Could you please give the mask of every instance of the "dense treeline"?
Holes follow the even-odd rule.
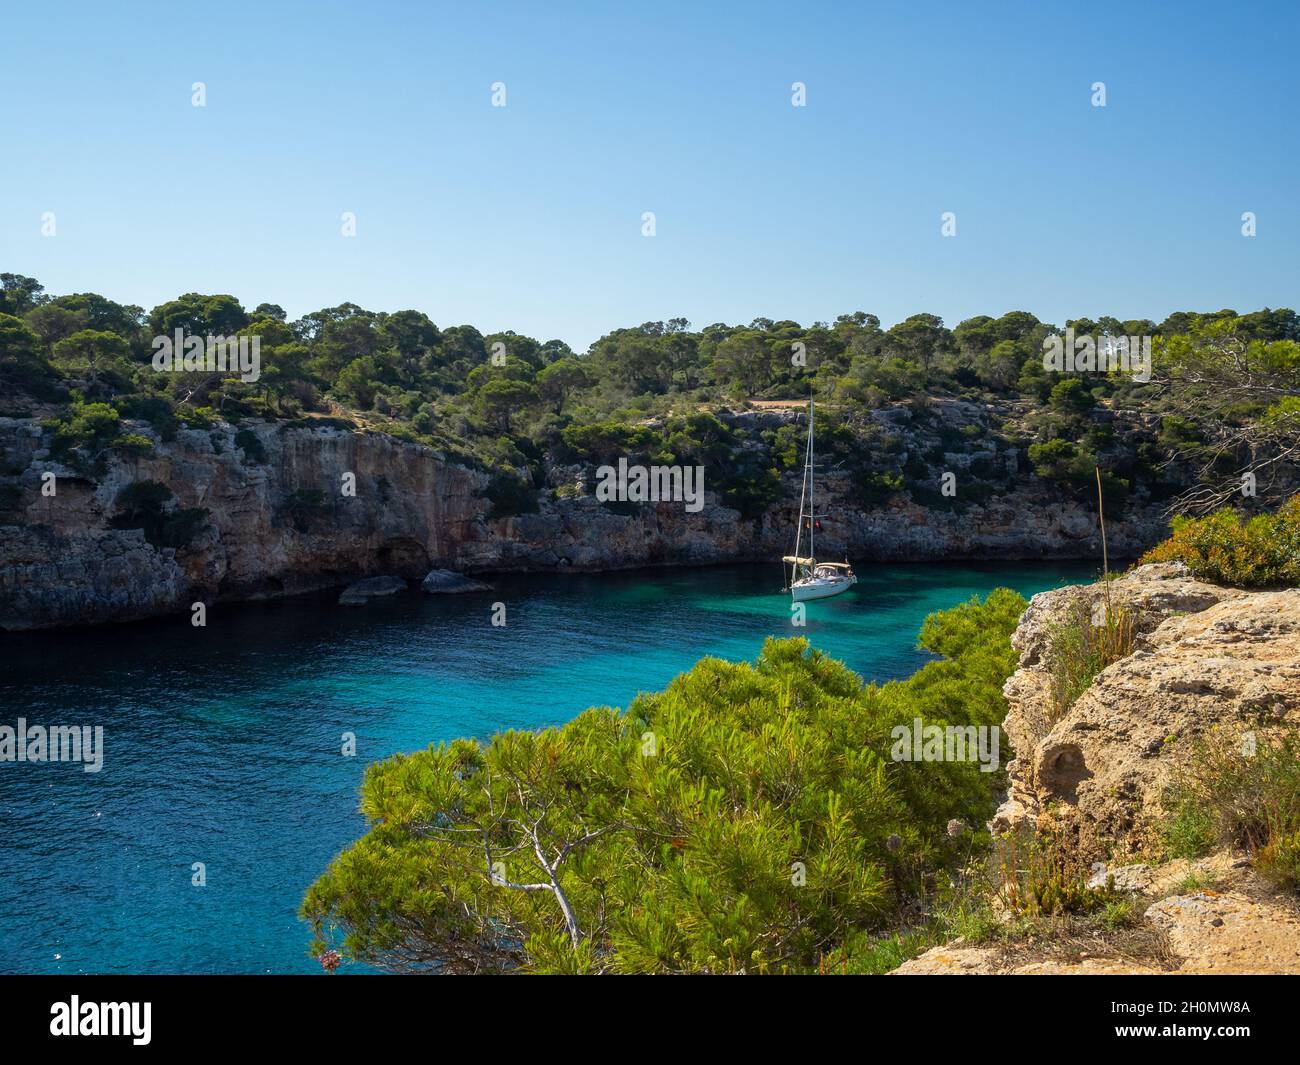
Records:
[[[1032,414],[1021,430],[1030,472],[1082,494],[1098,462],[1111,470],[1107,486],[1117,503],[1135,488],[1158,498],[1186,485],[1161,471],[1174,456],[1199,451],[1202,476],[1222,478],[1246,465],[1277,474],[1300,435],[1300,318],[1291,310],[1179,312],[1162,320],[1075,319],[1060,328],[1023,311],[971,318],[949,329],[937,315],[916,314],[886,329],[875,315],[859,312],[809,326],[765,319],[693,329],[681,318],[612,331],[578,354],[561,340],[539,341],[510,331],[485,335],[470,325],[439,327],[420,311],[371,312],[349,302],[288,321],[282,308],[265,302],[249,311],[230,295],[186,294],[148,311],[87,293],[51,297],[35,279],[6,273],[0,276],[0,413],[20,412],[41,401],[67,407],[53,423],[63,453],[149,447],[150,440],[119,425],[124,418],[146,421],[166,440],[181,426],[204,428],[216,420],[342,415],[369,428],[426,443],[498,471],[492,490],[499,514],[531,509],[546,467],[629,453],[657,461],[713,462],[726,475],[711,482],[745,513],[756,513],[775,497],[780,473],[795,461],[798,433],[792,428],[746,440],[708,411],[749,399],[798,399],[814,392],[828,402],[820,447],[850,465],[865,504],[913,486],[922,470],[915,455],[910,476],[890,439],[864,435],[865,412],[905,401],[923,409],[926,399],[1023,400]],[[1145,383],[1126,373],[1057,373],[1044,369],[1044,340],[1068,329],[1097,338],[1155,336],[1156,377]],[[216,372],[157,373],[150,364],[153,338],[185,334],[259,337],[261,368],[256,381]],[[1127,407],[1161,414],[1158,428],[1117,451],[1111,423],[1094,412]],[[1243,386],[1242,364],[1270,371]]]

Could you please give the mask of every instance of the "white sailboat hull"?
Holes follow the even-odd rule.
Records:
[[[856,577],[851,575],[808,578],[795,582],[791,587],[792,600],[797,601],[805,601],[826,598],[841,594],[856,583]]]

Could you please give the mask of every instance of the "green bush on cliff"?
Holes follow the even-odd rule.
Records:
[[[904,481],[901,475],[889,472],[864,471],[855,476],[853,483],[858,501],[861,505],[873,505],[883,503],[904,489]]]
[[[165,443],[175,439],[180,422],[173,404],[166,396],[135,394],[116,397],[113,401],[113,406],[123,418],[137,419],[147,421]]]
[[[153,442],[147,437],[138,433],[127,433],[118,436],[111,441],[109,446],[118,451],[140,455],[147,454],[153,451]]]
[[[108,404],[100,402],[75,404],[64,414],[45,423],[45,428],[54,430],[50,445],[51,454],[57,458],[68,458],[74,450],[85,450],[93,453],[102,450],[118,435],[121,420],[118,411]]]
[[[1017,594],[1003,590],[926,620],[921,645],[944,656],[903,681],[871,686],[800,639],[769,640],[754,665],[704,659],[661,692],[639,696],[625,712],[593,708],[561,728],[499,734],[488,743],[462,739],[370,766],[360,802],[371,829],[335,859],[306,895],[302,910],[317,932],[316,954],[340,946],[346,956],[390,968],[466,972],[495,971],[660,973],[817,971],[829,961],[852,968],[872,964],[872,932],[924,893],[935,871],[962,859],[945,826],[954,818],[980,824],[991,812],[999,774],[982,772],[974,761],[894,762],[892,729],[922,718],[927,724],[988,725],[1000,721],[1005,709],[999,689],[1015,664],[1009,636],[1025,603]]]
[[[763,467],[752,461],[737,463],[729,467],[723,465],[718,485],[710,483],[705,486],[720,490],[724,504],[738,511],[743,518],[750,519],[757,518],[772,504],[780,499],[782,486],[780,475],[776,469]]]
[[[492,504],[486,517],[490,520],[537,512],[539,508],[538,492],[533,485],[512,471],[499,471],[492,476],[484,493],[486,497]]]
[[[237,431],[234,438],[235,445],[243,451],[245,462],[253,464],[266,464],[268,457],[266,449],[257,435],[253,430],[245,428]]]
[[[1195,576],[1216,583],[1242,587],[1262,587],[1300,584],[1300,497],[1298,493],[1277,511],[1245,519],[1238,510],[1223,508],[1203,518],[1174,518],[1172,537],[1143,555],[1141,562],[1184,562]]]
[[[1031,445],[1028,449],[1028,456],[1037,477],[1061,484],[1080,497],[1095,500],[1097,457],[1073,442],[1059,438]],[[1127,499],[1131,485],[1129,481],[1104,470],[1101,475],[1105,506],[1119,510]]]
[[[308,533],[325,516],[325,493],[319,489],[296,489],[287,497],[282,505],[283,512],[298,533]]]
[[[128,485],[119,492],[115,500],[116,512],[110,520],[110,526],[120,529],[141,529],[147,542],[158,548],[182,548],[190,544],[207,520],[208,512],[205,508],[185,508],[173,506],[174,497],[170,488],[160,482],[140,481]]]
[[[1172,857],[1196,858],[1219,846],[1243,847],[1251,853],[1257,870],[1280,886],[1292,889],[1300,888],[1300,739],[1293,735],[1271,736],[1250,731],[1237,735],[1217,727],[1196,743],[1191,754],[1172,779],[1163,802],[1168,815],[1165,825],[1165,844]]]
[[[1095,617],[1093,608],[1085,599],[1075,599],[1050,626],[1045,658],[1050,677],[1051,708],[1055,719],[1059,719],[1090,686],[1096,677],[1108,666],[1125,658],[1133,651],[1138,619],[1133,611],[1122,606],[1101,605]]]
[[[995,860],[998,867],[997,894],[1008,913],[1018,917],[1040,918],[1072,914],[1090,914],[1122,899],[1110,881],[1098,888],[1088,888],[1089,870],[1069,841],[1048,828],[1033,839],[1021,840],[1012,833],[999,838],[995,845]]]
[[[561,431],[560,437],[572,460],[598,463],[614,462],[620,457],[625,457],[645,447],[650,441],[651,435],[643,428],[609,421],[590,424],[570,426]]]

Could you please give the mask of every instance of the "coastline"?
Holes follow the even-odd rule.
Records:
[[[88,473],[51,459],[43,430],[32,420],[0,419],[0,438],[23,493],[18,508],[0,516],[0,632],[78,626],[181,614],[195,605],[253,601],[348,585],[364,578],[390,576],[418,582],[435,567],[487,579],[510,573],[591,573],[765,561],[785,555],[797,519],[798,477],[791,471],[782,476],[780,498],[748,518],[706,486],[703,506],[694,514],[671,502],[616,508],[570,491],[584,466],[549,466],[531,511],[494,515],[489,475],[421,445],[378,434],[262,423],[238,432],[255,434],[263,453],[257,459],[236,443],[237,430],[227,422],[210,431],[180,430],[172,441],[155,438],[148,454],[113,454],[102,470]],[[850,474],[832,469],[825,474],[820,545],[827,557],[871,562],[1090,559],[1101,555],[1093,504],[1025,471],[1023,450],[994,435],[963,453],[946,453],[894,495],[866,500]],[[1114,555],[1135,557],[1168,535],[1165,503],[1136,495],[1107,524]],[[199,515],[186,541],[176,548],[123,521],[123,493],[154,485],[168,501],[161,515]],[[953,500],[934,491],[948,465],[959,470],[976,465],[1000,471],[995,493],[963,472]],[[53,499],[41,495],[42,477],[53,472],[58,488]],[[919,457],[926,437],[903,437]],[[962,486],[978,483],[983,492],[967,500]],[[966,417],[966,405],[954,404],[948,414]],[[351,477],[355,496],[337,490]],[[781,425],[783,415],[752,415]],[[896,410],[875,413],[896,421]]]

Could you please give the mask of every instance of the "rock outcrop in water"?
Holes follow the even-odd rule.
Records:
[[[433,569],[425,577],[421,586],[424,592],[430,594],[457,594],[490,590],[490,586],[450,570],[442,569]]]
[[[0,500],[0,628],[21,629],[133,619],[186,610],[192,602],[263,598],[340,585],[382,573],[419,581],[435,566],[464,571],[586,570],[773,559],[787,552],[797,516],[798,475],[787,474],[783,499],[752,520],[724,504],[705,482],[705,506],[692,514],[679,503],[644,504],[620,511],[591,497],[554,491],[589,472],[580,467],[551,469],[536,512],[491,519],[487,473],[460,465],[427,447],[378,434],[286,423],[246,423],[241,431],[221,422],[211,430],[183,429],[164,442],[143,423],[130,423],[130,431],[153,439],[149,453],[109,452],[102,471],[89,476],[50,457],[49,436],[34,419],[0,419],[0,456],[10,495]],[[982,433],[966,452],[946,454],[932,474],[936,486],[943,466],[960,471],[976,460],[1003,471],[1006,491],[960,509],[920,505],[905,491],[882,503],[861,503],[849,475],[829,468],[821,479],[823,527],[818,543],[827,557],[849,555],[855,560],[1091,558],[1100,553],[1093,510],[1022,470],[1023,458],[979,420],[989,413],[975,404],[951,403],[940,417]],[[145,529],[114,527],[123,488],[144,480],[167,486],[179,507],[206,510],[206,520],[181,548],[148,541]],[[1134,554],[1162,538],[1167,526],[1161,504],[1134,500],[1109,528],[1114,554]],[[920,455],[923,442],[897,410],[878,412],[900,441]],[[731,416],[751,428],[779,426],[794,416],[769,412]],[[42,474],[56,474],[56,496],[41,495]],[[355,478],[355,495],[343,494],[348,474]]]
[[[407,589],[407,582],[400,578],[389,576],[381,576],[363,579],[348,586],[340,596],[338,601],[340,605],[364,605],[373,599],[391,596]]]

